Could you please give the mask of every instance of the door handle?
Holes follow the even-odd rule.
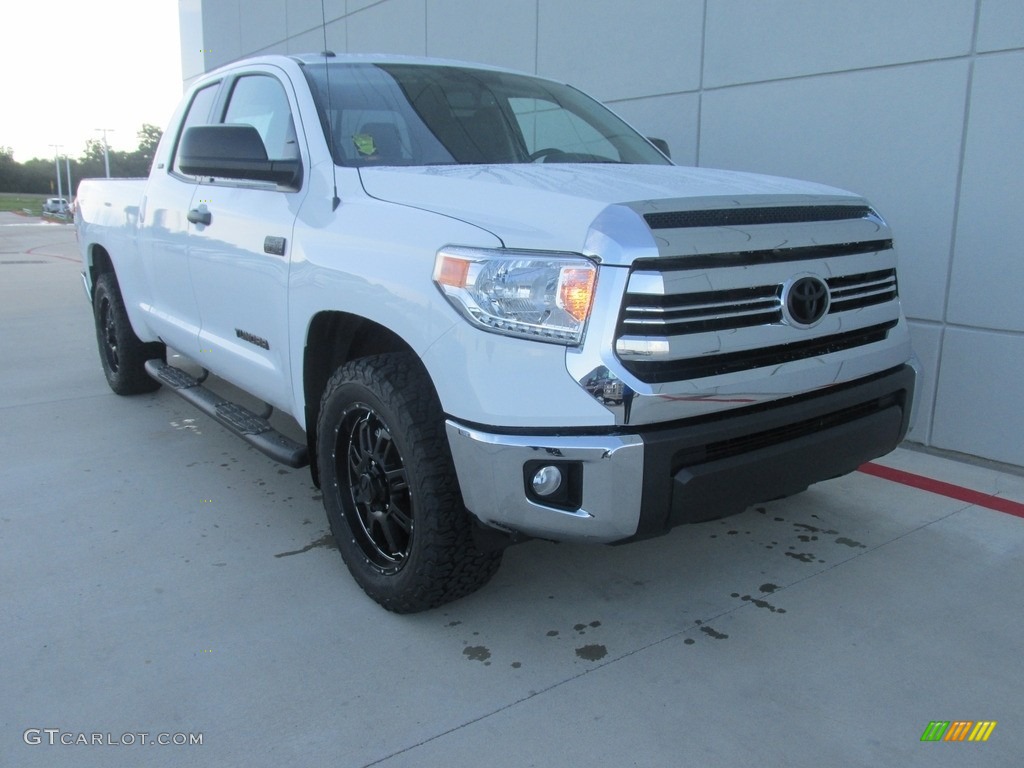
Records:
[[[211,215],[209,211],[204,209],[191,209],[187,215],[187,220],[194,224],[198,224],[209,225],[211,222]]]

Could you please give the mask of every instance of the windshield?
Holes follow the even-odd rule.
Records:
[[[345,166],[527,163],[531,162],[669,164],[668,160],[642,137],[606,108],[569,86],[508,73],[457,67],[415,64],[331,63],[308,64],[304,66],[336,164]]]

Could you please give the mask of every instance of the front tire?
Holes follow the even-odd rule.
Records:
[[[501,561],[501,552],[481,552],[474,544],[473,523],[462,502],[444,429],[443,414],[429,378],[413,354],[397,353],[358,359],[338,369],[329,381],[322,396],[318,427],[317,459],[325,507],[335,541],[350,572],[364,591],[384,608],[403,614],[429,609],[465,596],[482,587],[495,573]]]
[[[109,271],[97,277],[93,295],[94,316],[100,357],[103,370],[110,388],[119,395],[130,395],[152,392],[159,388],[160,384],[148,376],[143,368],[146,360],[156,358],[164,359],[166,352],[163,343],[143,343],[136,335],[131,327],[115,275]]]

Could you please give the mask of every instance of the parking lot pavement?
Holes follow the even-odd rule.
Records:
[[[552,766],[1011,766],[1024,754],[1024,557],[1024,518],[984,506],[985,498],[1024,503],[1024,477],[902,449],[878,464],[977,493],[970,501],[860,472],[720,521],[675,530],[666,537],[621,547],[585,547],[532,542],[510,549],[494,582],[470,598],[414,617],[388,614],[360,593],[331,544],[320,498],[307,473],[277,466],[166,391],[125,399],[111,394],[102,376],[70,227],[30,226],[0,215],[0,549],[0,724],[0,766]],[[997,722],[986,742],[921,740],[934,721]]]

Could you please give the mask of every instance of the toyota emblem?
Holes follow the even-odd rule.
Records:
[[[823,280],[815,276],[807,275],[798,278],[791,282],[784,292],[783,301],[787,321],[792,325],[803,328],[809,328],[820,322],[827,312],[830,304],[830,298],[828,286]]]

